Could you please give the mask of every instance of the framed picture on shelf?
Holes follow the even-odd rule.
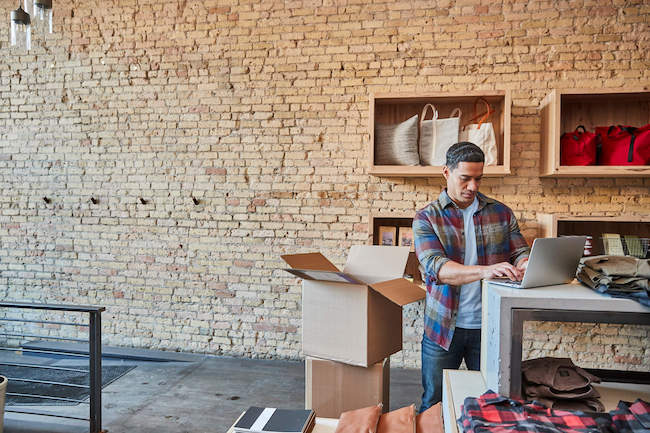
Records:
[[[379,245],[386,246],[396,246],[397,228],[393,226],[379,226]]]
[[[410,251],[414,251],[413,231],[411,227],[399,227],[398,246],[410,246]]]

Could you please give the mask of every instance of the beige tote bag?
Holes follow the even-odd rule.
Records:
[[[401,123],[388,125],[382,124],[376,124],[374,133],[375,135],[375,165],[398,165],[413,166],[418,165],[419,161],[417,145],[418,123],[418,117],[417,114]]]
[[[454,109],[449,118],[441,119],[438,118],[438,112],[435,106],[431,104],[426,104],[423,109],[420,121],[420,130],[419,147],[420,161],[422,165],[437,166],[443,166],[446,162],[446,153],[449,148],[458,141],[461,112],[459,108]],[[427,114],[430,108],[434,117],[430,120],[423,120]]]
[[[495,111],[485,99],[480,98],[475,102],[474,115],[470,122],[478,120],[478,123],[471,123],[464,126],[460,132],[460,141],[467,141],[475,144],[485,153],[485,166],[497,165],[497,145],[494,131],[493,124],[487,121]],[[486,105],[486,111],[480,114],[476,114],[479,101]]]

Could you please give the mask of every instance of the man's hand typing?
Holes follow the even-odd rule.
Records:
[[[518,268],[507,262],[502,262],[496,264],[487,266],[483,266],[483,275],[482,279],[503,278],[507,278],[514,281],[519,281],[523,278],[524,270]]]

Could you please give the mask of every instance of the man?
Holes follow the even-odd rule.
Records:
[[[483,175],[484,155],[481,149],[473,143],[459,142],[448,149],[443,173],[448,185],[436,200],[417,212],[413,221],[415,247],[427,288],[422,351],[422,382],[424,391],[419,412],[423,411],[441,400],[442,392],[442,369],[458,369],[463,358],[469,370],[480,370],[481,284],[481,280],[498,277],[521,280],[528,260],[529,248],[519,229],[515,216],[507,206],[478,192]]]

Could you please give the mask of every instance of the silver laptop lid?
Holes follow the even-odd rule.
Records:
[[[524,288],[563,284],[567,283],[573,280],[580,260],[583,254],[586,236],[565,236],[557,238],[538,238],[534,240],[530,255],[528,264],[520,287]]]

